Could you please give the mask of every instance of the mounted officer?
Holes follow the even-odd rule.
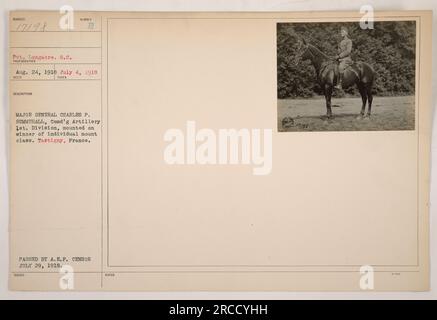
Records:
[[[348,31],[346,27],[342,26],[340,32],[342,39],[338,47],[338,54],[335,58],[339,61],[338,69],[339,73],[339,80],[335,88],[340,89],[342,88],[343,76],[344,72],[353,62],[351,58],[352,45],[352,41],[348,35]]]

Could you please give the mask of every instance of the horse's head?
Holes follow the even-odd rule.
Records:
[[[311,59],[312,55],[310,48],[310,46],[303,37],[302,39],[302,43],[301,47],[303,48],[299,49],[302,51],[301,55],[301,59],[303,60],[307,60]]]
[[[298,57],[303,60],[307,60],[311,58],[312,56],[311,51],[310,53],[309,45],[304,38],[300,38],[302,39],[299,42],[299,46],[297,52]]]

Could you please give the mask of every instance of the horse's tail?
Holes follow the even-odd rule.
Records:
[[[359,62],[359,68],[358,68],[360,72],[360,82],[361,82],[367,86],[370,87],[372,87],[375,80],[375,72],[371,65],[370,65],[367,63],[363,62]]]

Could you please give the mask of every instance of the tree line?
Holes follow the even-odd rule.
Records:
[[[374,29],[361,29],[359,23],[277,23],[277,89],[278,98],[282,99],[286,98],[309,97],[323,93],[316,80],[315,70],[309,61],[302,61],[297,54],[301,37],[329,56],[336,56],[338,45],[341,40],[340,31],[340,26],[346,26],[349,32],[349,36],[353,42],[352,57],[354,61],[368,62],[375,70],[376,77],[373,90],[375,94],[380,96],[411,95],[415,93],[415,67],[416,27],[414,21],[386,21],[382,22],[374,22]],[[352,95],[358,95],[356,88],[351,88],[345,92]]]

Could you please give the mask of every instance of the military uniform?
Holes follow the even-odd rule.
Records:
[[[352,40],[346,37],[340,42],[338,49],[339,70],[341,74],[351,65],[352,65],[352,60],[350,56],[351,55],[352,47]]]

